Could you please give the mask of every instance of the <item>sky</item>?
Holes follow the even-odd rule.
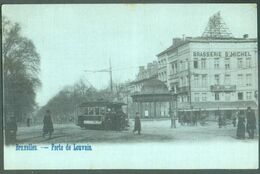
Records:
[[[45,105],[51,98],[65,86],[72,85],[80,79],[84,79],[88,83],[99,89],[105,88],[109,83],[109,73],[89,73],[84,70],[97,70],[109,68],[109,60],[110,58],[113,70],[113,81],[118,82],[123,82],[127,80],[134,80],[138,72],[138,66],[144,65],[157,59],[156,55],[164,50],[171,45],[172,38],[186,36],[194,37],[201,36],[207,24],[209,17],[219,11],[225,22],[234,36],[239,37],[246,33],[251,37],[257,37],[257,14],[256,5],[252,4],[73,4],[58,5],[6,5],[2,6],[2,14],[14,22],[18,22],[21,26],[22,30],[21,34],[26,37],[30,38],[34,43],[37,51],[41,58],[41,69],[40,78],[42,82],[42,87],[37,90],[36,102],[41,106]]]

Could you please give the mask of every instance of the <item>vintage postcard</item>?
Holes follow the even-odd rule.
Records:
[[[258,169],[259,160],[258,139],[259,135],[258,92],[258,67],[257,4],[209,4],[44,4],[2,5],[2,36],[4,139],[4,170],[73,169]]]

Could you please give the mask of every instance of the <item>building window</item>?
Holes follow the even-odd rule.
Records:
[[[174,63],[171,63],[171,64],[172,73],[170,74],[175,74],[175,68]]]
[[[243,92],[238,92],[238,100],[243,100]]]
[[[185,70],[186,64],[185,60],[184,62],[183,60],[182,66],[182,70]]]
[[[219,85],[220,81],[220,76],[216,74],[215,77],[215,85]]]
[[[183,102],[187,102],[187,96],[183,96]]]
[[[193,62],[194,64],[194,69],[198,69],[198,59],[196,57]]]
[[[182,100],[181,96],[178,96],[178,101],[181,102],[182,102]]]
[[[242,68],[243,66],[243,59],[241,58],[236,59],[238,60],[238,68]]]
[[[218,101],[219,101],[219,93],[215,93],[215,100]]]
[[[186,76],[186,83],[188,87],[189,84],[189,76]]]
[[[252,74],[246,74],[246,86],[251,86],[252,84]]]
[[[171,66],[173,74],[175,74],[177,71],[177,63],[175,62],[170,64],[172,65]]]
[[[194,87],[198,87],[199,85],[199,79],[198,75],[194,75]]]
[[[252,98],[252,92],[247,92],[246,95],[247,100],[251,100]]]
[[[230,101],[230,93],[225,93],[225,101]]]
[[[187,59],[186,59],[184,68],[185,70],[188,69],[189,60]]]
[[[175,85],[172,85],[171,87],[171,91],[174,93],[176,93],[176,90]]]
[[[202,101],[207,101],[207,98],[206,93],[202,93]]]
[[[181,60],[179,64],[180,70],[181,72],[183,69],[183,64],[182,66],[183,62]]]
[[[230,58],[226,58],[225,61],[225,69],[230,69]]]
[[[243,74],[238,74],[238,84],[239,86],[243,86]]]
[[[219,69],[219,58],[215,58],[214,61],[214,67],[215,69]]]
[[[199,102],[199,93],[195,93],[195,101],[198,102]]]
[[[207,75],[202,75],[202,87],[207,87]]]
[[[188,102],[191,101],[191,97],[189,96],[187,96],[187,100]]]
[[[246,67],[249,68],[251,67],[251,58],[246,58]]]
[[[181,77],[180,80],[180,85],[182,88],[183,84],[183,77]]]
[[[201,69],[205,69],[206,67],[206,60],[207,59],[203,58],[201,60]]]
[[[226,85],[229,85],[231,80],[230,74],[225,74],[225,79],[224,80]]]
[[[186,77],[181,78],[183,79],[183,86],[186,86]]]

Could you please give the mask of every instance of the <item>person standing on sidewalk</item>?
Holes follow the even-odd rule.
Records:
[[[140,115],[137,111],[135,118],[135,121],[133,133],[136,133],[134,132],[138,131],[138,135],[142,134],[141,133],[141,126]]]
[[[223,118],[221,114],[219,114],[218,117],[218,124],[219,128],[221,128],[223,124]]]
[[[239,111],[238,116],[237,132],[237,138],[240,139],[245,139],[245,118],[243,113],[241,112],[243,111]]]
[[[239,111],[235,111],[237,112],[233,115],[232,120],[233,127],[236,127],[237,123],[237,119],[238,117]]]
[[[6,142],[7,144],[11,144],[16,142],[17,126],[16,119],[13,115],[10,119],[11,120],[8,120],[5,130],[5,134]]]
[[[249,139],[254,139],[254,132],[256,128],[256,120],[254,112],[251,110],[251,107],[248,107],[246,112],[247,126],[246,128],[249,135]]]
[[[169,110],[169,114],[171,121],[171,128],[176,128],[176,118],[174,113],[170,108]]]

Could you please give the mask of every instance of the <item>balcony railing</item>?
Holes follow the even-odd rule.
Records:
[[[236,85],[211,85],[211,91],[214,92],[231,92],[236,91]]]
[[[178,87],[176,93],[179,94],[184,93],[188,93],[189,89],[189,87],[187,86],[183,86],[185,87]]]

